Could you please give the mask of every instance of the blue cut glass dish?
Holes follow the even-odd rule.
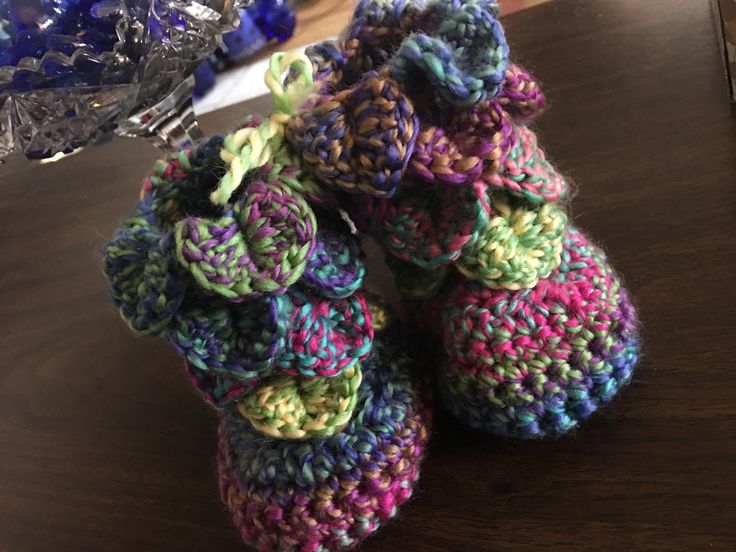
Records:
[[[191,107],[192,73],[202,59],[210,55],[221,41],[222,34],[237,28],[239,11],[247,0],[0,0],[0,160],[17,151],[30,158],[40,158],[71,150],[89,143],[112,130],[124,135],[147,137],[162,147],[175,148],[188,146],[197,130]]]

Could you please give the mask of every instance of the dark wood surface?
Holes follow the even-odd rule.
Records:
[[[736,182],[734,117],[728,101],[708,0],[558,0],[505,19],[515,57],[536,72],[551,100],[551,108],[538,124],[549,154],[578,185],[572,208],[575,222],[603,243],[632,291],[644,324],[645,356],[630,388],[573,436],[546,442],[505,442],[460,429],[440,415],[416,495],[397,519],[364,544],[364,551],[627,550],[736,550],[736,372],[735,367]],[[2,232],[0,271],[0,549],[5,552],[131,550],[238,550],[240,541],[217,497],[215,478],[215,416],[191,391],[173,352],[162,342],[131,337],[109,303],[100,270],[100,246],[135,200],[138,185],[157,153],[145,143],[121,140],[51,165],[27,167],[16,164],[0,168],[0,216]],[[207,130],[223,130],[249,109],[244,104],[205,118]]]

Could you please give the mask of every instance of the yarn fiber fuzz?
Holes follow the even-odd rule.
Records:
[[[429,433],[431,417],[423,386],[410,374],[411,364],[402,347],[388,332],[377,339],[370,357],[362,363],[363,376],[353,416],[341,432],[331,437],[296,441],[263,437],[235,408],[226,408],[221,415],[218,461],[221,496],[233,515],[233,519],[245,542],[257,547],[259,551],[312,552],[350,549],[396,515],[398,508],[412,496]]]

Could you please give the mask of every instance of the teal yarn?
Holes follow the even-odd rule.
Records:
[[[365,257],[357,237],[351,234],[350,230],[344,221],[322,215],[318,220],[318,226],[315,247],[308,261],[300,283],[325,297],[335,299],[342,299],[351,295],[361,288],[366,274]]]
[[[211,379],[210,387],[223,385],[223,381],[235,381],[247,388],[274,372],[274,359],[284,348],[290,328],[290,322],[293,306],[286,295],[268,295],[253,300],[245,304],[235,304],[205,296],[193,297],[191,305],[185,305],[176,316],[167,336],[177,351],[187,362],[190,370],[199,372],[200,380]]]
[[[358,220],[365,217],[369,219],[369,229],[388,252],[402,260],[413,263],[421,268],[428,269],[454,263],[482,237],[488,228],[492,208],[483,184],[453,187],[442,184],[428,184],[420,181],[408,180],[403,183],[398,195],[390,200],[375,200],[368,198],[346,204],[347,211]]]
[[[155,226],[150,201],[142,201],[135,213],[125,221],[105,249],[103,271],[109,282],[111,298],[119,310],[121,317],[136,335],[157,335],[165,328],[178,309],[183,299],[187,283],[174,255],[173,239],[170,233],[163,233]]]
[[[108,281],[111,298],[131,331],[137,335],[160,335],[165,331],[182,303],[190,281],[175,255],[175,242],[172,231],[175,222],[186,212],[201,214],[215,214],[217,209],[199,199],[215,184],[222,169],[218,154],[223,139],[214,136],[195,150],[186,150],[173,155],[169,160],[157,163],[152,174],[144,181],[141,200],[133,214],[127,218],[104,249],[103,273]]]
[[[497,95],[500,90],[508,63],[509,51],[502,27],[496,18],[498,14],[498,3],[492,0],[438,0],[429,5],[430,17],[441,20],[435,35],[421,32],[405,39],[389,63],[390,74],[399,83],[408,87],[421,87],[421,83],[428,83],[446,102],[457,107],[469,107]]]
[[[329,300],[310,293],[304,293],[296,289],[290,289],[288,294],[295,308],[291,317],[289,338],[276,360],[278,366],[285,374],[315,377],[328,377],[336,375],[353,366],[369,354],[372,347],[374,335],[370,310],[363,293],[357,292],[345,299]]]
[[[638,357],[639,340],[636,314],[625,290],[601,253],[567,225],[568,182],[547,159],[528,123],[545,109],[545,99],[535,79],[521,67],[509,62],[509,50],[498,19],[498,2],[483,0],[432,0],[425,2],[363,0],[347,29],[335,43],[324,43],[310,49],[319,83],[314,99],[305,103],[285,139],[327,186],[338,184],[350,193],[335,194],[359,230],[370,234],[384,249],[404,300],[414,307],[414,323],[440,342],[448,360],[438,374],[445,405],[465,424],[508,437],[531,438],[563,435],[610,401],[630,379]],[[346,105],[360,115],[391,111],[397,98],[411,106],[416,137],[401,153],[410,160],[383,194],[359,185],[362,162],[380,167],[385,153],[390,157],[396,140],[384,140],[363,117],[353,116],[365,135],[372,131],[371,156],[345,162],[345,152],[354,150],[355,134],[341,131]],[[379,87],[356,106],[348,104],[354,89],[373,74],[393,82],[389,93]],[[385,124],[408,128],[406,121],[391,117]]]
[[[183,151],[157,163],[152,174],[143,182],[142,200],[105,249],[104,271],[113,299],[126,323],[139,335],[156,335],[169,341],[185,361],[185,370],[196,390],[217,409],[241,399],[266,378],[283,374],[309,376],[337,375],[369,354],[373,340],[370,311],[363,296],[358,293],[366,274],[363,251],[345,223],[326,210],[332,200],[296,165],[290,163],[288,152],[282,148],[272,162],[249,172],[225,205],[214,205],[210,198],[225,170],[221,157],[222,139],[216,136],[194,149]],[[311,202],[319,209],[319,225]],[[250,119],[246,126],[256,125],[258,119]]]
[[[224,139],[220,136],[214,136],[193,150],[185,150],[172,155],[168,160],[157,162],[151,175],[144,181],[142,191],[149,198],[152,212],[159,227],[167,230],[172,228],[175,222],[187,216],[217,216],[222,210],[210,202],[208,196],[214,190],[225,171],[225,166],[219,155]],[[254,119],[247,124],[259,123],[258,119]]]
[[[339,69],[348,81],[355,81],[360,74],[380,69],[388,60],[407,35],[426,19],[426,0],[362,0],[358,4],[344,34],[343,53],[337,57],[334,52],[328,53],[323,50],[322,60],[330,59],[335,60]],[[311,59],[316,50],[307,51]],[[323,71],[317,71],[317,78],[323,75]]]

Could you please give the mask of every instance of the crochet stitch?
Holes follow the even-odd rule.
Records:
[[[512,147],[504,159],[499,172],[488,172],[483,175],[483,179],[490,188],[505,190],[512,195],[533,203],[550,202],[555,202],[563,198],[567,190],[567,185],[565,180],[546,159],[544,151],[538,147],[536,135],[531,130],[524,126],[517,126],[515,130],[515,139]]]
[[[262,383],[252,392],[238,403],[237,407],[241,415],[250,422],[253,428],[273,438],[303,439],[312,438],[326,438],[340,432],[351,418],[357,401],[357,393],[363,376],[358,363],[333,378],[317,378],[278,376]]]
[[[467,107],[494,96],[498,93],[508,64],[508,49],[502,27],[497,20],[498,6],[496,0],[436,0],[430,8],[441,22],[435,37],[421,32],[406,38],[389,63],[391,76],[399,83],[410,87],[429,83],[444,100],[454,106]]]
[[[445,404],[457,416],[473,427],[489,430],[500,435],[527,438],[557,436],[573,428],[610,400],[629,381],[638,357],[637,319],[627,294],[601,251],[576,229],[570,229],[565,239],[562,263],[549,277],[530,289],[516,291],[489,288],[467,280],[461,282],[446,300],[442,319],[444,347],[448,362],[440,374]]]
[[[300,278],[315,245],[316,223],[314,213],[300,194],[289,187],[281,178],[289,169],[281,166],[265,166],[256,178],[246,185],[243,195],[235,204],[216,219],[189,217],[177,223],[175,235],[177,256],[182,265],[189,270],[197,282],[205,291],[217,294],[231,301],[241,301],[266,293],[282,293]]]
[[[525,70],[518,65],[510,63],[506,71],[501,91],[497,99],[499,104],[518,122],[529,122],[536,118],[546,108],[546,100],[542,91],[535,79]]]
[[[363,377],[354,414],[342,432],[327,438],[316,438],[300,441],[264,438],[233,407],[224,411],[220,427],[219,460],[220,488],[223,501],[227,504],[244,541],[263,551],[329,551],[351,549],[395,515],[399,506],[408,500],[412,494],[429,434],[430,414],[423,389],[410,374],[411,365],[400,344],[389,334],[385,334],[377,341],[372,355],[363,364]]]
[[[186,359],[191,370],[196,370],[239,382],[246,389],[272,372],[275,357],[283,351],[290,329],[289,324],[293,307],[288,296],[265,295],[244,305],[237,305],[214,299],[204,300],[200,298],[195,304],[182,309],[176,316],[168,336],[178,353]]]
[[[366,274],[365,259],[357,238],[351,235],[348,227],[344,222],[322,218],[318,223],[315,248],[308,260],[302,279],[303,284],[329,298],[338,299],[346,298],[356,292],[362,285]]]
[[[488,287],[500,287],[510,289],[529,288],[535,286],[539,279],[547,277],[560,263],[560,257],[567,218],[563,211],[554,204],[545,204],[540,207],[530,209],[525,206],[514,206],[502,198],[496,198],[492,203],[495,211],[484,234],[466,250],[457,263],[458,270],[469,278],[479,281]]]
[[[157,226],[163,231],[169,231],[176,222],[186,216],[216,216],[222,211],[216,206],[212,205],[207,196],[214,189],[225,170],[224,164],[219,160],[219,153],[224,139],[218,135],[209,139],[194,150],[186,150],[173,154],[169,159],[157,161],[152,172],[144,181],[141,190],[141,200],[148,198]]]
[[[245,396],[266,377],[285,373],[336,376],[369,353],[374,335],[369,312],[363,296],[354,296],[365,276],[363,254],[357,241],[346,232],[345,225],[322,212],[318,229],[316,216],[306,200],[307,196],[323,208],[331,204],[328,197],[299,167],[283,146],[272,150],[273,161],[250,170],[239,186],[228,193],[226,204],[212,203],[212,194],[220,190],[229,166],[221,157],[221,146],[234,140],[214,137],[192,151],[183,151],[158,164],[143,186],[139,208],[106,249],[105,272],[111,284],[111,293],[124,318],[136,332],[164,336],[186,360],[185,369],[196,389],[218,409]],[[285,111],[300,92],[270,82]],[[242,130],[257,129],[263,124],[256,118],[248,118]],[[277,114],[267,124],[285,124],[286,119]],[[252,148],[254,138],[246,136],[243,148]],[[274,64],[275,70],[283,72],[282,63]]]
[[[364,256],[358,240],[335,212],[338,198],[310,175],[284,141],[286,125],[312,88],[312,67],[300,54],[274,56],[266,77],[277,109],[265,122],[249,117],[239,130],[158,163],[143,186],[139,208],[107,247],[105,267],[113,298],[133,330],[166,337],[184,360],[184,369],[196,390],[213,406],[222,410],[218,461],[222,494],[245,541],[265,550],[340,550],[352,547],[397,513],[397,508],[411,496],[428,436],[430,417],[423,384],[413,378],[403,343],[394,341],[389,310],[379,299],[368,300],[361,289],[366,273]],[[348,134],[354,149],[335,165],[343,173],[348,162],[360,189],[373,190],[376,195],[393,194],[410,158],[417,130],[410,101],[383,97],[397,88],[386,75],[372,74],[349,91]],[[374,346],[374,320],[382,339]]]
[[[289,290],[289,296],[294,306],[294,310],[290,322],[290,337],[284,349],[277,359],[277,364],[286,374],[310,376],[333,376],[353,366],[369,354],[373,342],[374,334],[369,310],[365,297],[358,292],[348,298],[340,300],[327,300],[295,290]]]
[[[615,294],[615,302],[602,304],[576,287],[586,305],[583,313],[598,312],[612,326],[626,328],[624,335],[607,340],[611,348],[602,358],[599,342],[578,329],[590,321],[592,334],[605,327],[604,322],[583,320],[580,312],[567,313],[568,299],[555,299],[568,282],[557,281],[578,266],[570,263],[566,237],[568,183],[546,158],[534,132],[527,125],[545,109],[545,99],[537,82],[527,71],[510,61],[495,2],[489,0],[412,2],[364,0],[340,39],[307,49],[318,77],[314,96],[306,100],[290,124],[285,138],[325,186],[342,188],[352,193],[335,196],[360,231],[370,234],[384,249],[399,290],[410,308],[416,326],[441,340],[449,358],[439,375],[446,405],[468,424],[504,435],[524,438],[563,434],[608,400],[628,378],[636,361],[637,342],[635,314],[614,275],[602,280],[595,271],[584,273],[600,284],[599,292]],[[391,189],[377,190],[365,185],[368,176],[359,172],[364,163],[370,168],[397,142],[392,136],[373,131],[370,154],[355,153],[355,128],[363,124],[358,114],[383,112],[389,129],[411,117],[416,136],[390,179]],[[351,99],[365,88],[366,79],[382,79],[391,85],[363,95],[359,109]],[[569,367],[557,367],[557,357],[575,346],[591,346],[567,360]],[[545,343],[539,355],[528,362],[523,351],[535,338]],[[591,384],[577,372],[588,374],[606,388]],[[400,105],[412,106],[401,116],[397,115]],[[516,353],[502,360],[500,355],[513,349]],[[503,345],[498,351],[485,343]],[[486,306],[486,297],[498,302]]]
[[[291,119],[288,136],[304,160],[320,181],[329,186],[354,192],[362,192],[379,197],[390,197],[395,191],[412,153],[416,137],[417,123],[412,103],[398,88],[391,78],[371,72],[353,86],[332,94],[321,94],[310,109]]]
[[[136,212],[128,218],[105,249],[104,273],[110,284],[110,291],[113,302],[118,306],[122,318],[133,332],[140,335],[156,335],[164,329],[176,312],[183,300],[186,284],[173,254],[173,243],[170,235],[166,235],[156,228],[150,202],[141,202]]]
[[[425,2],[421,0],[417,1],[397,0],[362,0],[356,8],[352,19],[344,34],[342,45],[344,56],[340,65],[340,70],[345,72],[346,81],[355,82],[355,76],[381,67],[397,49],[401,42],[422,20],[425,14]]]
[[[424,268],[436,267],[457,261],[466,249],[470,248],[488,228],[491,207],[484,187],[480,184],[455,188],[438,185],[405,182],[400,194],[390,200],[375,200],[367,197],[344,205],[360,229],[368,229],[391,254]]]
[[[271,57],[269,68],[265,76],[265,82],[271,93],[275,109],[267,121],[257,126],[248,126],[229,135],[224,139],[223,148],[220,153],[222,159],[227,165],[227,169],[218,186],[211,196],[212,203],[221,205],[229,202],[232,194],[240,185],[247,174],[278,158],[282,153],[285,124],[312,89],[313,85],[313,77],[311,61],[302,54],[296,52],[275,54]],[[292,75],[290,85],[285,88],[280,83],[282,75],[290,71]]]
[[[446,128],[424,123],[419,134],[410,166],[410,172],[429,182],[442,182],[448,184],[471,184],[483,175],[495,173],[504,161],[514,141],[513,125],[509,116],[502,108],[498,102],[487,101],[477,105],[469,111],[459,111],[450,118]]]

